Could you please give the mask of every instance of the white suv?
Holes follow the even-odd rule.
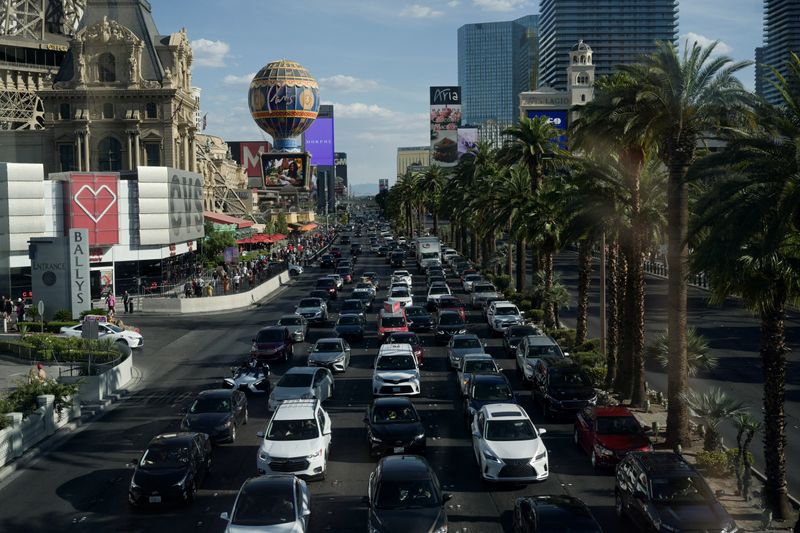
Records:
[[[410,344],[386,344],[381,347],[375,363],[372,381],[372,393],[377,396],[388,395],[403,395],[407,396],[420,394],[420,373],[416,358]]]
[[[498,334],[503,334],[508,327],[524,323],[524,318],[516,305],[509,301],[499,300],[491,303],[487,310],[487,321],[492,331]]]
[[[257,454],[257,469],[259,474],[290,473],[304,477],[313,477],[325,479],[328,453],[331,441],[331,420],[318,400],[287,400],[278,407],[268,424],[265,432],[258,432],[258,437],[263,438]]]
[[[397,282],[402,282],[406,284],[410,289],[412,286],[412,275],[406,270],[395,270],[392,274],[391,279],[392,283]]]
[[[483,479],[489,481],[505,481],[522,482],[543,481],[549,476],[548,452],[541,438],[546,432],[544,428],[537,430],[523,408],[515,404],[500,403],[484,405],[473,418],[471,429],[474,453]]]

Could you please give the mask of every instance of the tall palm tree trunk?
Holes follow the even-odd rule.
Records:
[[[787,495],[786,466],[785,449],[786,445],[785,420],[785,380],[786,376],[785,315],[785,291],[776,291],[771,310],[764,310],[761,314],[761,337],[760,342],[764,384],[763,408],[764,416],[764,450],[766,482],[764,488],[767,506],[772,510],[774,519],[786,519],[792,514]]]
[[[626,363],[626,359],[624,353],[624,345],[626,341],[625,323],[626,317],[625,307],[628,271],[626,255],[622,251],[622,246],[618,244],[617,259],[617,290],[616,307],[618,331],[617,332],[617,366],[614,384],[614,391],[620,394],[625,394],[629,388],[631,367]]]
[[[585,342],[587,334],[588,324],[588,305],[589,299],[588,294],[592,265],[592,249],[591,242],[587,239],[582,239],[579,243],[578,261],[579,263],[579,273],[578,296],[576,326],[576,344],[581,344]]]
[[[460,251],[462,255],[468,255],[468,250],[467,231],[465,225],[460,225]]]
[[[616,241],[611,241],[608,246],[607,259],[607,265],[608,269],[606,283],[606,308],[607,325],[606,338],[606,369],[605,388],[610,389],[615,381],[617,371],[618,349],[618,337],[619,333],[617,296],[618,292],[618,246]]]
[[[552,294],[553,280],[553,254],[548,250],[540,255],[544,276],[544,293],[548,295]],[[559,325],[556,321],[556,309],[557,303],[551,302],[545,305],[545,310],[544,321],[546,326],[552,328],[558,327]]]
[[[473,227],[470,231],[470,258],[473,263],[478,263],[478,237],[476,232]]]
[[[432,219],[433,225],[432,229],[433,235],[438,236],[438,228],[439,224],[438,215],[435,209],[434,208]]]
[[[513,260],[512,251],[511,228],[511,224],[509,221],[506,231],[506,269],[506,273],[509,277],[513,276]]]
[[[687,325],[688,269],[688,184],[685,179],[688,169],[689,159],[677,155],[671,159],[667,189],[668,239],[668,294],[667,298],[668,334],[668,406],[666,439],[669,446],[680,444],[686,446],[690,445],[689,422],[689,410],[684,398],[688,390],[688,370],[686,329]]]
[[[516,290],[519,292],[523,292],[525,288],[526,264],[526,244],[524,239],[519,239],[516,244]]]
[[[406,217],[409,234],[412,238],[414,234],[413,218],[412,207],[410,204],[406,206]]]

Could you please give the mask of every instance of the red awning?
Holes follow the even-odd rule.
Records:
[[[249,237],[237,240],[237,244],[269,244],[283,240],[287,237],[282,234],[261,234],[256,234]]]
[[[310,231],[317,228],[318,224],[314,222],[312,222],[304,225],[297,229],[300,231],[305,232]]]
[[[236,224],[238,230],[254,226],[254,222],[247,220],[234,217],[226,214],[207,211],[204,211],[204,219],[205,219],[218,224],[230,224],[228,225]]]

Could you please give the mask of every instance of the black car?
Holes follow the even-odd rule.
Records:
[[[350,251],[351,255],[356,256],[361,255],[362,251],[362,245],[359,243],[352,243]]]
[[[545,358],[537,360],[534,372],[532,390],[532,396],[534,403],[538,402],[545,417],[549,419],[558,416],[567,416],[574,417],[578,411],[596,402],[596,393],[591,380],[586,373],[580,366],[570,361],[558,360],[554,358]]]
[[[391,253],[390,258],[390,265],[394,268],[403,268],[405,265],[405,260],[406,254],[402,251],[396,251]]]
[[[212,461],[212,448],[208,434],[193,432],[182,432],[158,435],[151,440],[142,456],[135,460],[135,467],[129,488],[128,501],[133,506],[161,505],[172,502],[190,502],[194,500],[198,489],[207,475]]]
[[[469,381],[466,386],[466,393],[464,401],[465,422],[468,429],[471,424],[473,417],[484,405],[500,403],[506,403],[517,404],[517,398],[510,383],[504,374],[492,373],[476,373],[470,375]]]
[[[347,314],[356,314],[365,317],[365,310],[363,300],[355,298],[351,298],[343,301],[338,312],[342,315]]]
[[[340,244],[345,245],[350,244],[350,241],[351,239],[349,235],[342,235],[340,238]]]
[[[567,531],[578,531],[582,533],[603,533],[603,530],[588,508],[580,499],[566,495],[543,495],[519,498],[515,501],[513,528],[513,533],[561,533]]]
[[[322,289],[315,289],[309,292],[309,297],[321,298],[324,301],[328,301],[332,299],[332,294],[328,290]]]
[[[649,452],[630,452],[617,465],[615,485],[615,511],[620,519],[629,519],[637,531],[705,531],[730,532],[738,530],[734,520],[717,500],[703,477],[680,455],[670,452],[657,453]]]
[[[337,284],[335,280],[327,277],[317,279],[315,286],[315,289],[322,290],[326,290],[329,294],[329,299],[337,299],[338,291]]]
[[[235,442],[238,425],[247,425],[248,417],[248,407],[246,395],[241,390],[223,389],[201,391],[188,410],[181,424],[181,431],[195,431],[208,434],[213,442],[217,443],[226,441]]]
[[[366,499],[368,504],[368,527],[371,531],[383,533],[430,531],[445,531],[448,523],[444,504],[451,499],[451,495],[442,492],[440,484],[434,471],[423,457],[411,455],[392,455],[381,459],[369,479],[369,494]]]
[[[457,311],[446,310],[438,312],[435,328],[435,341],[441,344],[446,344],[453,335],[466,333],[467,327],[465,321]]]
[[[379,257],[385,257],[388,253],[388,247],[384,246],[380,246],[376,252]]]
[[[374,298],[367,290],[362,291],[358,290],[354,290],[351,295],[351,299],[357,299],[361,301],[364,307],[365,312],[371,312]]]
[[[417,332],[426,331],[432,331],[434,326],[434,321],[432,316],[423,306],[408,306],[404,308],[409,325],[409,330]]]
[[[529,335],[539,335],[540,331],[535,327],[531,325],[524,324],[507,327],[503,335],[503,346],[507,354],[512,357],[515,357],[518,344],[521,339]]]
[[[368,408],[364,421],[367,427],[367,441],[371,455],[380,455],[396,453],[413,453],[424,454],[426,449],[426,438],[425,429],[413,404],[408,397],[384,397],[375,399]]]
[[[320,268],[333,268],[336,264],[335,258],[330,254],[324,254],[320,259]]]
[[[335,325],[334,329],[339,337],[363,342],[365,329],[365,320],[362,314],[341,314]]]

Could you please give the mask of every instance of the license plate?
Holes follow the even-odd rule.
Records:
[[[150,496],[149,499],[149,503],[161,503],[162,501],[162,500],[161,496]]]
[[[403,453],[404,451],[404,447],[394,447],[393,450],[394,453]]]
[[[399,392],[401,391],[401,387],[392,387],[392,391],[395,392]]]

